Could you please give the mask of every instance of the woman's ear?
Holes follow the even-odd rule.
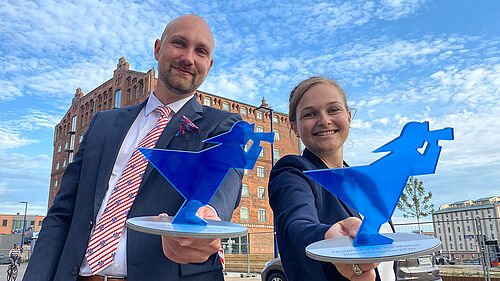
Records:
[[[296,136],[296,137],[300,138],[299,134],[297,130],[296,122],[291,122],[290,125],[291,123],[291,128],[295,134]]]

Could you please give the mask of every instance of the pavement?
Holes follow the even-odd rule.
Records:
[[[6,281],[7,279],[7,270],[8,266],[7,264],[5,264],[0,265],[0,281]],[[16,280],[17,281],[18,281],[22,280],[24,273],[26,269],[27,265],[26,263],[22,263],[20,267],[18,267],[18,276]]]
[[[261,279],[260,274],[256,273],[249,273],[251,274],[236,272],[225,272],[225,281],[260,281]],[[0,281],[6,281],[7,279],[7,273],[6,275],[8,265],[0,265]],[[18,276],[16,280],[17,281],[19,281],[23,278],[27,265],[28,264],[24,263],[19,267]]]

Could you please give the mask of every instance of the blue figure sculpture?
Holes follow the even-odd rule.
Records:
[[[391,152],[385,156],[366,166],[350,167],[346,168],[305,171],[306,174],[344,202],[362,214],[364,218],[353,242],[354,247],[372,245],[391,244],[394,240],[378,233],[382,224],[389,221],[401,196],[409,176],[416,175],[431,174],[435,172],[441,149],[438,140],[453,140],[453,128],[429,131],[429,122],[410,122],[405,125],[399,137],[372,152]],[[420,148],[425,150],[421,153]]]
[[[202,141],[219,144],[198,152],[137,148],[149,161],[176,189],[186,200],[177,213],[172,222],[174,224],[207,225],[206,221],[195,215],[200,207],[208,204],[227,174],[231,168],[246,169],[253,169],[257,159],[262,149],[260,141],[274,142],[274,132],[262,133],[254,132],[255,124],[250,124],[244,121],[238,121],[233,126],[230,131]],[[251,139],[252,143],[247,152],[244,148]]]

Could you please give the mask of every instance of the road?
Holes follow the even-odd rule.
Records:
[[[8,265],[2,265],[4,264],[0,265],[0,281],[6,281],[7,279],[7,271]],[[18,269],[19,269],[18,274],[16,281],[18,281],[22,280],[27,264],[23,263]]]

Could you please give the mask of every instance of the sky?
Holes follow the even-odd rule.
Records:
[[[24,205],[18,201],[29,201],[28,214],[46,214],[53,147],[54,127],[67,111],[77,88],[87,93],[112,77],[119,58],[123,56],[130,64],[130,69],[143,72],[157,67],[152,53],[154,43],[170,20],[182,14],[193,13],[202,16],[212,29],[216,42],[213,67],[200,90],[256,106],[260,105],[263,96],[276,111],[288,113],[288,93],[302,80],[315,75],[322,75],[337,80],[346,92],[349,106],[354,109],[350,135],[344,147],[344,159],[352,165],[366,165],[382,156],[372,151],[398,136],[404,125],[410,121],[429,121],[431,130],[454,127],[455,141],[440,141],[443,148],[435,175],[419,176],[426,190],[433,193],[432,201],[436,206],[457,201],[500,195],[500,79],[500,0],[460,0],[304,1],[222,1],[218,0],[130,1],[41,1],[0,1],[0,214],[24,213]],[[400,217],[402,212],[396,211],[395,216]]]

